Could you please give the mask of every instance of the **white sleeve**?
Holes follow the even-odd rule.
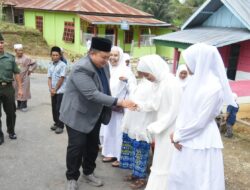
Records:
[[[160,98],[164,98],[164,100],[160,103],[169,102],[163,106],[167,106],[167,108],[163,110],[157,110],[163,112],[165,112],[160,114],[160,118],[158,117],[156,121],[147,126],[147,130],[152,134],[159,134],[169,127],[174,125],[175,120],[176,120],[180,105],[180,103],[182,92],[181,88],[178,87],[180,86],[171,85],[171,86],[167,88],[162,92],[163,96]]]
[[[158,93],[155,93],[150,100],[143,102],[135,102],[138,106],[138,111],[146,112],[157,111],[159,109],[160,105],[161,94],[158,95]]]
[[[218,114],[218,109],[219,111],[223,102],[221,91],[218,91],[211,96],[205,99],[203,104],[201,107],[201,111],[196,117],[191,119],[190,121],[186,123],[184,127],[180,128],[176,127],[178,129],[174,132],[174,136],[173,138],[174,142],[178,142],[185,141],[191,139],[192,139],[200,134],[208,125]]]

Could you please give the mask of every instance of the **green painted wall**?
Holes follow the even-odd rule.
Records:
[[[73,54],[86,54],[87,50],[86,45],[82,43],[82,32],[86,30],[87,26],[87,22],[80,20],[79,16],[73,13],[61,12],[44,11],[32,10],[25,10],[24,13],[25,22],[25,26],[29,27],[36,28],[36,24],[35,17],[38,16],[43,16],[43,34],[44,38],[50,46],[56,45],[63,48],[69,52]],[[135,43],[131,53],[135,57],[139,57],[144,55],[156,53],[162,56],[167,57],[173,55],[172,49],[165,46],[160,45],[156,44],[156,46],[148,47],[138,47],[139,34],[140,26],[129,26],[132,27],[134,32],[133,37]],[[75,24],[75,42],[71,43],[63,41],[64,23],[65,21],[74,22]],[[125,52],[131,52],[131,44],[124,44],[124,40],[125,34],[124,30],[121,30],[119,25],[118,28],[118,45],[123,48]],[[158,35],[165,34],[171,32],[169,29],[163,28],[152,28],[150,33]],[[98,35],[103,36],[105,35],[105,31],[106,25],[98,25]]]
[[[174,42],[160,41],[156,40],[158,41],[155,41],[156,46],[157,48],[156,52],[162,56],[166,57],[170,59],[173,59],[174,55],[174,48],[178,48],[179,51],[183,51],[181,50],[185,49],[190,46],[190,44],[178,43]],[[184,62],[182,56],[180,58],[180,63],[183,63]]]
[[[36,28],[35,21],[35,13],[30,11],[25,11],[24,14],[24,23],[26,27]]]
[[[44,38],[50,46],[52,46],[56,45],[65,49],[70,52],[78,54],[82,54],[86,52],[86,48],[81,45],[81,40],[80,19],[76,14],[60,12],[55,12],[35,11],[25,10],[24,14],[25,20],[25,26],[29,27],[36,28],[36,24],[35,17],[38,16],[42,16],[43,18],[43,36]],[[66,21],[75,23],[75,42],[73,43],[63,41],[64,23]]]
[[[164,46],[156,45],[156,53],[166,58],[170,59],[170,58],[172,59],[174,55],[174,48],[166,46]]]
[[[162,56],[163,57],[170,59],[172,59],[174,55],[174,48],[170,47],[157,43],[155,43],[156,49],[156,53]],[[170,33],[173,31],[167,28],[158,28],[160,29],[156,30],[156,34],[157,36],[159,35],[163,35],[169,33]]]
[[[98,25],[98,35],[103,36],[105,36],[105,29],[106,29],[104,25]]]
[[[173,59],[174,57],[174,48],[178,48],[178,51],[181,51],[180,57],[179,64],[183,64],[185,63],[182,55],[182,51],[186,49],[186,48],[190,46],[189,44],[185,44],[172,42],[160,41],[156,41],[155,43],[157,48],[160,48],[157,51],[161,53],[161,55],[168,58],[169,59]]]
[[[123,50],[124,48],[124,30],[121,30],[119,27],[118,30],[118,44],[117,45],[121,47]]]
[[[133,49],[133,53],[132,56],[137,58],[142,56],[152,54],[156,54],[156,47],[154,46],[150,46],[152,47],[142,47],[138,48],[140,47],[136,47]]]

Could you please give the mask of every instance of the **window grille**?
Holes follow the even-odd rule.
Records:
[[[64,28],[63,39],[64,41],[74,43],[74,35],[75,31],[74,22],[64,22]]]

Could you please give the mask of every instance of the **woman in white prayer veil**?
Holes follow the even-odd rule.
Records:
[[[174,131],[175,122],[179,109],[179,104],[181,99],[182,91],[181,87],[178,81],[174,75],[170,73],[167,64],[160,56],[156,55],[149,55],[147,56],[141,57],[138,65],[137,69],[143,76],[154,84],[154,94],[151,99],[152,100],[145,103],[141,102],[136,102],[138,106],[138,111],[156,111],[156,118],[154,121],[147,125],[147,129],[150,134],[154,135],[155,141],[155,148],[152,167],[147,186],[146,185],[146,190],[163,190],[167,189],[167,181],[172,153],[174,149],[169,138],[170,133]]]
[[[190,74],[193,75],[184,92],[180,110],[176,123],[176,128],[174,133],[170,137],[176,148],[174,152],[170,171],[169,182],[169,190],[185,190],[189,189],[196,190],[225,190],[224,179],[224,172],[222,152],[223,145],[221,139],[220,133],[216,124],[215,118],[220,112],[223,103],[235,105],[231,90],[226,76],[223,62],[217,48],[206,44],[199,43],[191,46],[182,53]]]
[[[123,56],[124,64],[129,67],[131,67],[130,63],[130,59],[131,59],[129,54],[128,53],[124,53]]]
[[[110,65],[110,85],[111,95],[120,99],[125,99],[129,94],[129,92],[133,90],[136,86],[136,79],[132,72],[123,62],[123,50],[119,47],[115,46],[111,48]],[[118,167],[120,158],[122,141],[122,131],[121,124],[124,114],[124,110],[114,106],[110,122],[107,126],[102,126],[103,139],[103,143],[102,154],[104,157],[102,162],[111,162],[117,159],[117,161],[113,162],[111,166]]]
[[[147,171],[150,154],[150,149],[152,141],[151,136],[146,129],[147,126],[155,120],[156,111],[146,112],[137,112],[130,110],[126,110],[122,123],[123,135],[120,163],[120,168],[127,169],[131,170],[131,174],[125,177],[125,181],[131,182],[130,187],[133,189],[138,189],[142,187],[145,187],[147,175]],[[129,98],[134,102],[144,102],[151,101],[152,97],[154,94],[153,83],[144,78],[140,79],[136,88],[130,95]],[[138,72],[138,77],[142,77]]]
[[[188,70],[185,64],[181,64],[183,65],[179,65],[178,70],[177,68],[176,76],[181,85],[184,91],[189,79]]]

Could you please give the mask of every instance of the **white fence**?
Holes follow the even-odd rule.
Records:
[[[87,40],[91,40],[94,35],[91,33],[84,33],[83,31],[82,35],[81,39],[82,37],[82,43],[85,47],[87,44]],[[112,41],[113,45],[115,42],[115,35],[114,34],[112,35],[97,35],[100,37],[104,37]]]

